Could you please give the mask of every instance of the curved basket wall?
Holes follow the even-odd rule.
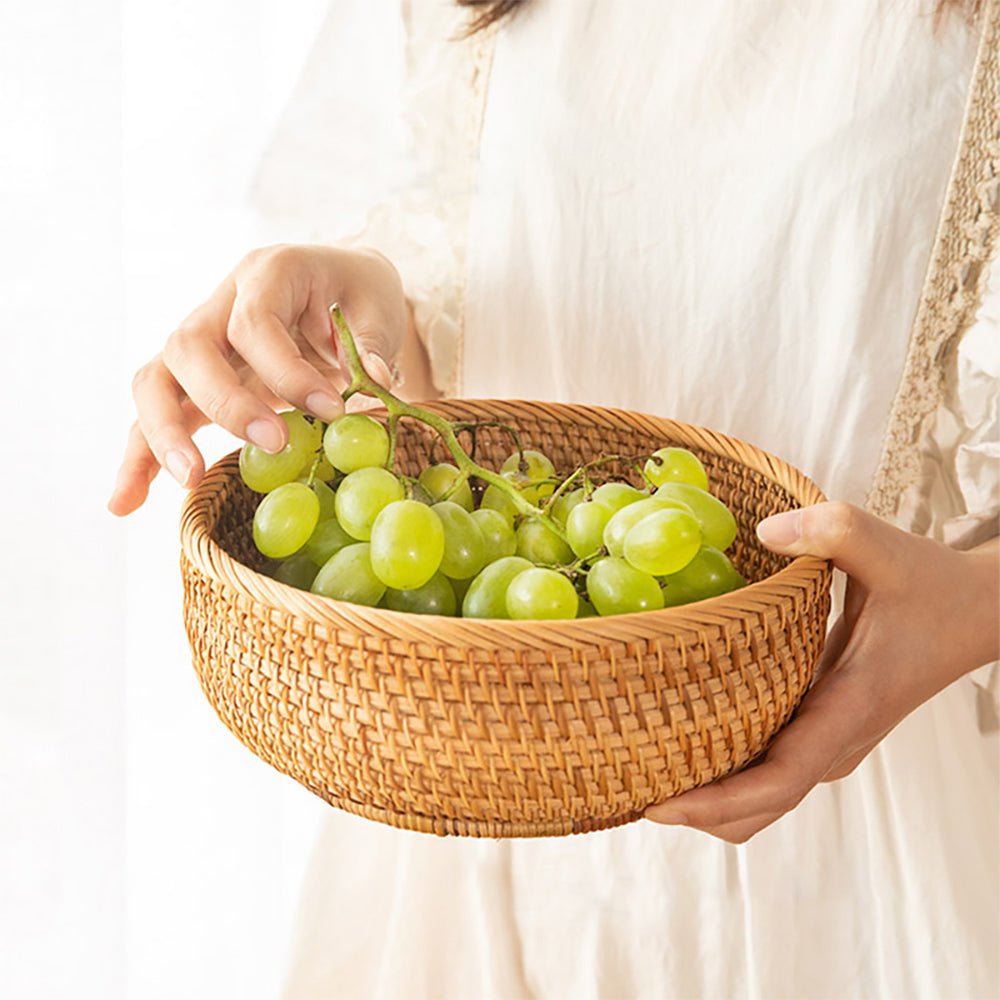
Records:
[[[752,585],[735,593],[681,608],[617,617],[558,622],[503,622],[406,615],[337,602],[288,587],[256,571],[265,562],[253,546],[250,529],[256,497],[239,480],[236,452],[213,467],[185,504],[181,525],[185,620],[200,684],[222,720],[252,752],[339,808],[400,827],[435,833],[496,837],[557,835],[602,829],[638,819],[646,806],[738,769],[760,754],[789,718],[809,685],[824,640],[829,603],[830,567],[819,558],[782,559],[758,545],[753,526],[767,514],[824,500],[816,485],[789,465],[745,443],[687,424],[618,410],[526,401],[437,401],[432,408],[453,420],[498,419],[518,427],[526,445],[546,451],[561,472],[599,454],[641,454],[670,443],[692,448],[707,466],[712,490],[732,508],[741,528],[731,556]],[[445,455],[427,428],[412,424],[400,427],[399,467],[410,474]],[[477,460],[495,467],[511,449],[504,432],[486,427],[477,434]]]

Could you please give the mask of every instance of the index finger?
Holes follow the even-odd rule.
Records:
[[[290,330],[292,326],[315,325],[317,310],[312,297],[303,304],[289,299],[288,278],[255,273],[239,285],[227,327],[227,340],[257,377],[279,398],[324,420],[333,420],[343,412],[343,402],[331,383],[305,357]],[[330,324],[325,315],[321,321]]]

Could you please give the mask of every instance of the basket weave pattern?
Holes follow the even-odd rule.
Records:
[[[731,772],[757,757],[795,709],[810,682],[824,639],[829,603],[830,568],[822,559],[777,557],[758,544],[753,528],[763,516],[824,499],[816,486],[796,470],[747,444],[689,425],[617,410],[553,404],[463,400],[437,402],[432,408],[453,420],[499,419],[518,427],[526,447],[542,449],[563,473],[600,453],[641,454],[670,443],[693,449],[706,465],[712,490],[732,508],[741,529],[731,556],[752,586],[696,605],[633,615],[562,622],[497,622],[407,615],[337,602],[290,588],[256,571],[265,562],[253,545],[250,526],[257,497],[240,482],[235,453],[216,465],[187,500],[181,520],[186,625],[201,686],[222,720],[253,752],[339,808],[400,827],[435,833],[494,837],[556,835],[601,829],[636,820],[646,806]],[[424,426],[403,425],[399,435],[398,467],[409,474],[446,455]],[[504,432],[485,427],[477,435],[477,461],[496,468],[512,447]]]

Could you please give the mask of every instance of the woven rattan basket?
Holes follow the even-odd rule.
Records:
[[[409,615],[337,602],[286,586],[254,570],[262,564],[249,531],[256,497],[240,482],[235,453],[216,465],[185,503],[181,525],[185,618],[199,682],[222,720],[254,753],[339,808],[403,828],[445,834],[497,837],[558,835],[604,829],[637,819],[646,806],[736,770],[758,755],[790,716],[809,685],[825,636],[831,571],[822,559],[777,557],[758,544],[753,527],[765,515],[823,500],[817,486],[789,465],[745,443],[690,425],[618,410],[527,402],[440,401],[430,408],[454,420],[498,419],[519,428],[526,446],[539,447],[564,471],[600,454],[639,454],[670,443],[692,448],[707,466],[712,490],[732,508],[741,529],[731,555],[751,585],[735,593],[679,608],[624,616],[553,622],[484,621]],[[400,427],[400,469],[413,474],[434,455],[443,457],[427,427]],[[485,428],[478,433],[477,461],[497,465],[510,450],[509,437]]]

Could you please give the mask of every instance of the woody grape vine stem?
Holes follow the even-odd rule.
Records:
[[[559,522],[526,500],[516,488],[504,477],[475,463],[463,449],[456,436],[453,425],[446,419],[430,411],[403,401],[371,379],[364,368],[352,333],[338,304],[334,304],[330,309],[331,319],[344,349],[351,381],[342,394],[345,402],[354,395],[360,392],[378,399],[386,407],[391,435],[391,454],[395,451],[395,430],[399,420],[405,416],[428,425],[437,433],[461,472],[467,477],[475,476],[506,494],[518,512],[543,523],[562,540],[566,541],[565,529]]]

